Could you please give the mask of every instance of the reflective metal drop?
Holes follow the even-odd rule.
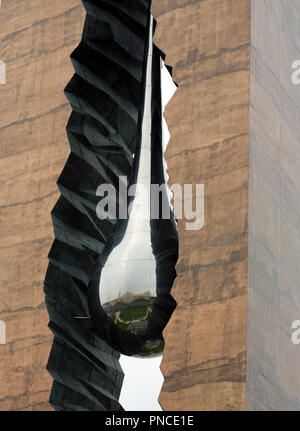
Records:
[[[163,153],[166,145],[163,141],[169,138],[163,132],[163,109],[168,100],[163,100],[161,89],[162,74],[168,74],[175,91],[175,86],[163,62],[157,52],[153,53],[152,34],[152,17],[151,19],[142,128],[140,144],[136,151],[133,170],[134,174],[131,183],[136,185],[133,199],[130,205],[128,220],[119,220],[113,234],[107,242],[90,282],[88,295],[90,311],[96,332],[111,345],[123,354],[147,357],[161,354],[164,347],[163,330],[176,306],[176,302],[169,293],[176,275],[175,268],[178,251],[177,229],[170,203],[170,193],[166,187],[167,177]],[[162,187],[158,200],[154,198],[151,183]],[[154,206],[157,211],[153,211]]]

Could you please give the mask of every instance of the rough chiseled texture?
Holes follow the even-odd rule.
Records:
[[[165,380],[159,400],[165,410],[236,410],[245,408],[246,352],[246,299],[248,246],[247,235],[249,111],[250,28],[250,0],[201,0],[153,0],[152,11],[158,22],[156,42],[166,53],[168,62],[173,65],[173,77],[180,87],[166,109],[165,115],[171,134],[171,140],[166,155],[170,177],[169,183],[203,183],[205,187],[205,226],[198,232],[184,230],[184,220],[179,222],[179,260],[177,266],[177,279],[172,291],[178,305],[164,333],[166,344],[162,366]]]
[[[147,49],[149,31],[150,1],[129,2],[84,0],[83,4],[87,13],[81,42],[71,55],[75,74],[64,91],[73,109],[67,126],[67,130],[71,151],[65,166],[58,180],[61,197],[52,211],[55,239],[49,254],[50,261],[45,280],[46,303],[50,318],[49,326],[55,336],[47,367],[54,380],[49,402],[58,410],[123,410],[118,401],[123,379],[123,373],[119,364],[119,353],[110,346],[110,336],[102,337],[103,333],[110,332],[102,319],[99,328],[94,328],[91,321],[75,318],[88,316],[91,311],[87,299],[87,289],[91,274],[113,229],[117,219],[100,220],[97,216],[96,207],[99,199],[95,192],[101,184],[112,184],[118,189],[119,176],[131,176],[133,168],[133,156],[141,139],[141,120],[143,111]]]

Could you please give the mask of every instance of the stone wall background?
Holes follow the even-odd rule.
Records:
[[[300,410],[300,346],[292,343],[292,321],[300,319],[300,232],[299,228],[300,214],[300,87],[292,83],[292,63],[300,58],[300,3],[283,0],[268,1],[252,0],[251,81],[250,138],[249,153],[250,159],[249,182],[249,264],[247,350],[247,410]]]
[[[0,274],[1,280],[0,317],[6,324],[7,345],[0,345],[0,410],[51,410],[48,400],[52,380],[45,369],[52,341],[52,335],[48,329],[48,316],[44,306],[43,284],[47,263],[47,255],[53,240],[53,233],[50,212],[59,195],[55,182],[66,161],[69,150],[65,129],[71,110],[62,91],[74,72],[68,57],[80,40],[85,13],[80,0],[3,0],[0,12],[0,57],[6,64],[6,85],[0,85],[0,169],[1,173],[0,200]]]
[[[172,293],[179,304],[165,331],[166,345],[162,367],[166,380],[159,400],[165,410],[239,410],[245,408],[246,352],[246,302],[248,243],[248,164],[249,116],[250,28],[250,0],[153,0],[153,12],[158,21],[156,40],[158,45],[167,55],[166,62],[174,67],[174,79],[180,86],[168,106],[165,115],[172,136],[167,151],[167,160],[170,183],[189,184],[205,184],[205,225],[201,231],[184,231],[184,220],[179,222],[179,248],[180,256],[177,267],[178,275]]]

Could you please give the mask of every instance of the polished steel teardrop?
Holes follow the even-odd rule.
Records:
[[[162,60],[159,52],[152,44],[153,22],[152,16],[149,28],[149,42],[147,62],[144,104],[140,145],[136,150],[134,164],[134,173],[131,183],[135,185],[134,198],[130,205],[128,220],[119,220],[113,234],[109,239],[93,274],[89,287],[89,307],[95,329],[106,341],[122,353],[129,355],[152,356],[161,354],[164,344],[162,332],[176,305],[170,293],[175,276],[175,267],[178,251],[176,223],[171,209],[170,194],[166,185],[167,181],[166,166],[163,158],[163,154],[168,138],[163,131],[163,109],[168,100],[164,100],[161,90],[162,75],[167,73],[174,89],[170,92],[173,94],[176,88]],[[160,195],[154,197],[153,184],[162,185]]]

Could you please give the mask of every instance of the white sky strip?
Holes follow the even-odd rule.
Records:
[[[121,355],[120,364],[125,375],[119,401],[123,408],[127,411],[163,411],[158,401],[158,399],[164,379],[160,369],[160,367],[162,356],[149,359],[138,358]]]
[[[162,59],[161,60],[161,91],[162,113],[162,145],[163,153],[165,152],[170,139],[170,135],[168,127],[163,115],[166,106],[173,96],[177,88],[171,76]],[[164,157],[163,158],[164,176],[167,187],[168,198],[170,207],[173,211],[173,204],[172,206],[171,201],[173,194],[169,188],[168,185],[169,176],[167,172],[167,164]]]

